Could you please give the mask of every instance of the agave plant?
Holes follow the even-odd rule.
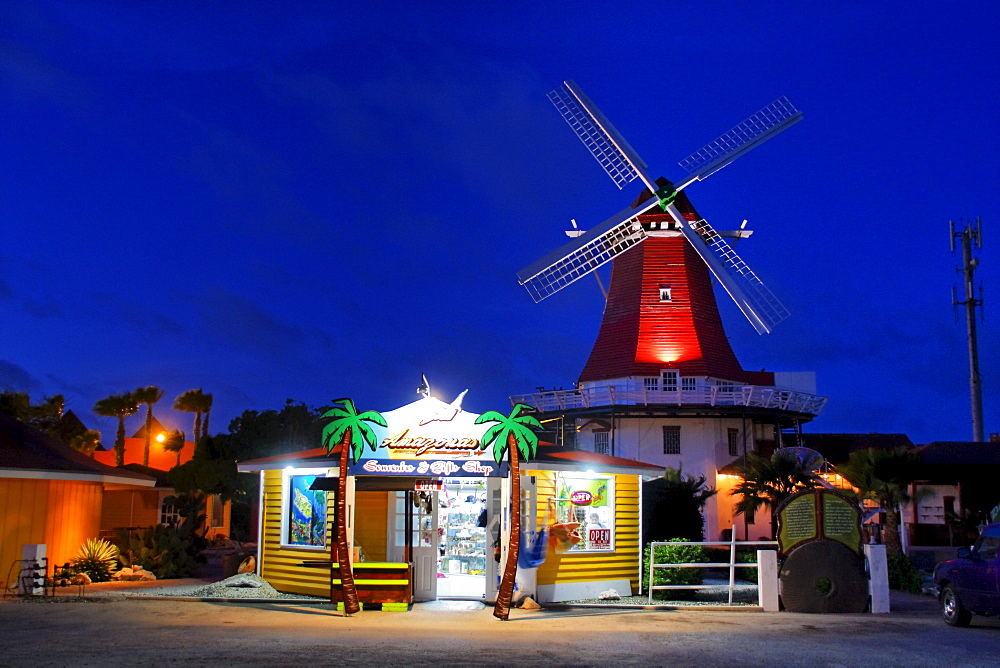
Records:
[[[71,560],[71,564],[77,573],[84,573],[94,582],[103,582],[110,581],[113,573],[117,570],[118,548],[106,540],[93,538],[87,540],[80,549],[79,553]]]

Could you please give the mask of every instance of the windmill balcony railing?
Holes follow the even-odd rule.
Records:
[[[707,387],[696,389],[658,390],[629,390],[608,386],[591,387],[567,390],[556,390],[512,396],[511,403],[524,403],[544,412],[619,405],[731,406],[741,406],[774,409],[818,415],[827,401],[826,397],[799,391],[765,386],[744,385],[740,386]]]

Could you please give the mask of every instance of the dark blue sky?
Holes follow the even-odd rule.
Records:
[[[997,352],[1000,259],[998,134],[1000,5],[993,2],[765,2],[631,3],[480,3],[58,2],[9,0],[0,5],[0,311],[0,387],[41,395],[63,392],[70,408],[110,436],[111,423],[88,412],[96,399],[140,385],[158,384],[172,397],[195,386],[214,394],[213,431],[247,408],[277,408],[289,397],[314,405],[349,395],[363,408],[389,410],[412,400],[422,371],[445,401],[467,387],[468,410],[503,409],[510,394],[574,383],[601,323],[602,301],[594,281],[584,280],[536,306],[516,281],[515,272],[562,243],[570,217],[589,227],[629,204],[641,186],[618,192],[544,97],[565,78],[576,79],[659,175],[678,177],[676,162],[775,98],[785,94],[805,113],[805,121],[688,192],[701,213],[719,230],[748,219],[756,235],[737,249],[794,314],[770,335],[758,336],[724,294],[719,300],[734,350],[745,368],[817,372],[819,391],[831,400],[812,432],[905,432],[916,442],[970,439],[966,330],[949,305],[957,260],[949,251],[948,220],[983,216],[985,231],[981,270],[988,316],[980,331],[987,431],[1000,431],[1000,357]],[[190,429],[188,417],[160,407],[163,423]]]

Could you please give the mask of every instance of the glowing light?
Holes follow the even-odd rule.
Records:
[[[156,442],[163,443],[166,439],[166,434],[162,432],[155,437]]]

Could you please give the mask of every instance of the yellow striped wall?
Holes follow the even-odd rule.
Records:
[[[74,557],[85,540],[98,536],[102,501],[102,484],[95,482],[6,478],[0,478],[0,577],[4,585],[8,585],[7,576],[14,561],[21,558],[22,546],[26,544],[45,544],[50,564],[62,564]],[[11,579],[16,579],[16,571]]]
[[[639,477],[632,475],[615,475],[615,527],[614,552],[558,553],[550,547],[546,561],[537,569],[537,584],[542,585],[623,579],[630,580],[633,592],[638,591],[639,581],[640,522],[639,511]],[[555,473],[550,471],[524,471],[536,477],[537,493],[537,521],[539,530],[544,517],[544,508],[550,498],[555,498]]]
[[[335,494],[327,494],[327,545],[325,549],[310,549],[281,547],[282,470],[269,470],[263,472],[262,496],[263,500],[261,547],[261,576],[281,592],[294,593],[325,597],[330,596],[329,569],[307,568],[300,565],[303,560],[329,560],[335,541],[334,512]]]

